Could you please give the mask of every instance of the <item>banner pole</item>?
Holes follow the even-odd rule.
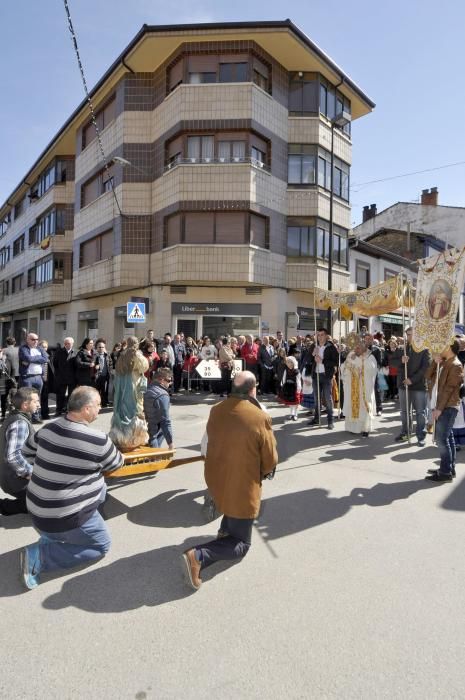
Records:
[[[317,329],[316,312],[316,308],[315,289],[316,285],[314,282],[313,305],[314,314],[315,336],[315,346],[314,353],[315,365],[317,381],[317,403],[314,407],[318,406],[318,424],[321,428],[321,404],[320,387],[319,374],[316,359],[316,353],[318,353],[318,340]]]
[[[339,331],[338,354],[338,417],[339,421],[342,412],[341,407],[341,308],[339,305],[338,310],[338,323]]]
[[[403,355],[407,357],[407,340],[405,322],[405,301],[404,274],[402,269],[400,275],[401,279],[402,295],[402,321],[404,344],[404,350]],[[405,393],[406,410],[407,430],[407,437],[409,444],[411,443],[410,424],[409,399],[408,385],[404,383]],[[406,361],[404,364],[404,380],[408,380],[407,363]]]

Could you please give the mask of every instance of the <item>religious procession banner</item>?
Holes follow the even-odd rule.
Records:
[[[465,247],[461,250],[451,249],[426,259],[418,260],[419,270],[417,285],[415,316],[413,322],[413,328],[412,347],[417,351],[428,349],[434,354],[439,354],[449,345],[453,342],[455,334],[455,323],[461,294],[464,286],[465,272]]]
[[[399,275],[384,282],[360,291],[352,292],[334,292],[314,287],[314,303],[317,309],[340,308],[343,320],[350,320],[353,314],[364,316],[373,316],[395,311],[400,307],[413,303],[412,295],[408,293],[408,287],[404,276]]]

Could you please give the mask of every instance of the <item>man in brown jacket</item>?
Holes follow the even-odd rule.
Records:
[[[454,341],[452,345],[437,356],[427,373],[427,377],[435,381],[437,368],[439,366],[439,373],[437,397],[434,403],[434,391],[433,389],[432,407],[435,403],[432,413],[433,418],[436,422],[435,436],[440,455],[440,470],[428,470],[427,479],[437,482],[450,481],[455,477],[455,464],[456,452],[453,431],[453,427],[460,404],[460,388],[464,379],[464,373],[462,365],[457,356],[460,348],[458,342]]]
[[[217,561],[240,559],[246,555],[251,545],[251,536],[254,519],[259,515],[262,480],[274,473],[278,459],[277,450],[270,417],[256,403],[256,378],[250,371],[236,373],[229,398],[213,407],[207,425],[208,444],[205,465],[205,480],[218,511],[224,514],[217,539],[190,549],[183,553],[183,561],[189,584],[197,591],[201,585],[200,570]]]

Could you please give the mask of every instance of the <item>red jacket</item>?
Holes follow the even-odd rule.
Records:
[[[259,346],[253,342],[252,344],[244,343],[240,351],[241,357],[245,360],[246,364],[253,365],[258,364],[258,358]]]

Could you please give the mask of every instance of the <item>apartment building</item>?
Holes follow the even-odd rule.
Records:
[[[349,289],[348,232],[350,225],[349,179],[352,154],[350,122],[369,113],[375,106],[359,87],[289,20],[274,22],[251,22],[166,26],[144,26],[91,92],[106,163],[85,101],[73,113],[0,209],[0,318],[2,337],[13,332],[19,341],[25,328],[34,330],[54,344],[65,337],[104,336],[109,342],[152,327],[158,336],[169,330],[193,335],[248,332],[257,334],[285,327],[287,317],[307,318],[313,306],[313,286],[326,287],[330,226],[333,232],[333,289]],[[147,325],[134,328],[126,321],[126,303],[143,299],[147,305]],[[343,126],[335,118],[344,114]]]

